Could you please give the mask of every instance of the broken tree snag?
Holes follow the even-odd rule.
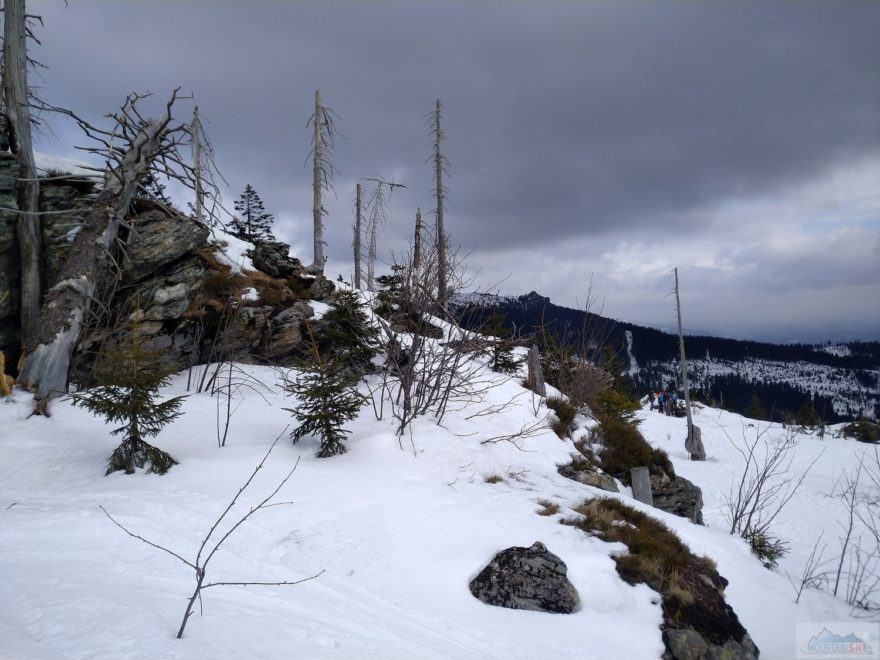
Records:
[[[188,133],[183,126],[170,128],[171,108],[177,97],[176,89],[165,108],[164,115],[157,119],[144,119],[134,107],[141,96],[130,95],[119,113],[111,115],[116,124],[111,132],[95,128],[76,118],[89,137],[104,145],[90,150],[107,158],[104,187],[89,209],[56,284],[48,292],[41,310],[37,329],[24,360],[18,383],[34,392],[34,409],[37,414],[48,414],[48,400],[67,391],[69,368],[73,351],[102,278],[109,277],[114,262],[113,255],[120,227],[144,177],[150,172],[170,173],[171,163],[179,163],[177,148]],[[184,171],[174,177],[184,181],[190,174],[184,165]]]
[[[674,285],[680,354],[680,364],[682,383],[686,409],[687,423],[687,435],[685,441],[685,448],[689,453],[691,460],[697,460],[701,461],[706,459],[705,449],[701,439],[700,429],[694,425],[689,390],[689,384],[684,342],[679,289],[678,271],[676,266],[673,270],[674,276]]]

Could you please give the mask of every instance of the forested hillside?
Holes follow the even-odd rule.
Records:
[[[829,423],[877,415],[880,342],[853,342],[841,345],[777,344],[698,335],[685,335],[691,387],[700,398],[721,405],[730,411],[781,420],[795,416],[807,407]],[[628,372],[637,393],[643,394],[679,385],[677,336],[659,330],[603,317],[591,312],[559,306],[535,292],[518,297],[483,295],[457,297],[457,314],[471,328],[481,327],[494,309],[504,317],[504,322],[524,341],[539,334],[542,328],[561,340],[581,344],[579,337],[584,333],[589,335],[584,347],[592,343],[593,359],[601,347],[611,347]]]

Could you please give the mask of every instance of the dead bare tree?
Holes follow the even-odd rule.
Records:
[[[353,245],[354,267],[354,280],[353,285],[355,289],[360,289],[362,285],[362,273],[361,269],[362,247],[362,217],[363,213],[362,190],[361,184],[357,182],[356,187],[355,210],[355,220],[353,229],[354,233]]]
[[[840,539],[840,554],[837,558],[832,591],[835,596],[843,597],[849,606],[870,612],[880,610],[880,451],[874,446],[873,460],[869,451],[859,457],[858,466],[854,474],[850,471],[845,471],[828,496],[841,500],[845,510],[844,522],[839,523],[844,534]]]
[[[427,121],[432,140],[434,185],[436,223],[435,228],[435,235],[437,258],[437,297],[439,305],[444,310],[448,310],[448,279],[449,271],[447,257],[447,237],[444,226],[444,220],[445,200],[448,192],[444,182],[444,177],[448,175],[449,162],[441,152],[441,145],[445,137],[441,124],[443,106],[439,97],[435,102],[435,108],[429,115]]]
[[[314,255],[313,262],[309,268],[314,274],[323,274],[326,260],[324,253],[323,218],[327,213],[322,202],[322,192],[332,188],[331,180],[336,170],[329,158],[333,151],[335,136],[335,113],[323,105],[319,90],[315,90],[314,112],[308,122],[313,128],[312,142],[313,172],[313,247]]]
[[[827,559],[823,560],[824,551],[827,549],[827,544],[820,545],[824,531],[819,536],[806,562],[798,582],[795,582],[790,574],[786,570],[786,576],[796,592],[796,596],[795,603],[798,604],[805,588],[820,589],[828,581],[829,573],[825,568],[831,560]]]
[[[385,194],[387,188],[389,197],[396,190],[406,187],[402,184],[379,177],[373,177],[365,179],[375,183],[376,187],[369,202],[370,214],[368,230],[369,234],[369,242],[367,258],[366,289],[370,291],[375,291],[375,262],[377,255],[377,244],[379,227],[385,223],[387,210],[387,200]]]
[[[689,390],[689,385],[684,343],[679,290],[678,270],[676,266],[673,270],[674,276],[674,290],[680,353],[680,365],[686,410],[687,422],[687,434],[685,442],[685,448],[689,453],[691,460],[705,460],[706,456],[705,449],[701,437],[701,431],[693,422]]]
[[[804,470],[797,473],[791,472],[797,445],[795,432],[789,428],[783,438],[769,438],[770,425],[764,427],[758,426],[755,430],[753,439],[748,438],[743,426],[742,443],[735,442],[722,427],[721,429],[745,463],[738,478],[734,479],[726,499],[727,510],[726,515],[730,524],[730,533],[739,535],[749,543],[755,553],[769,567],[775,566],[776,562],[786,551],[784,542],[770,536],[771,525],[783,509],[794,497],[809,473],[824,453],[824,449]]]
[[[417,288],[419,273],[421,268],[422,250],[422,220],[420,208],[417,208],[415,222],[413,249],[411,282],[410,287],[413,292]]]
[[[422,254],[416,285],[412,286],[414,270],[412,252],[391,268],[400,274],[401,290],[385,301],[378,320],[386,337],[386,364],[388,372],[381,395],[387,397],[392,415],[396,419],[398,436],[402,437],[416,418],[430,413],[439,424],[449,408],[481,401],[493,386],[493,374],[481,361],[468,359],[472,343],[470,333],[462,328],[455,319],[441,308],[435,293],[437,251],[433,248]],[[380,301],[386,296],[380,293]]]
[[[32,120],[28,81],[27,37],[34,37],[27,21],[31,17],[26,14],[25,0],[5,0],[3,12],[4,24],[3,65],[3,97],[7,121],[6,132],[12,153],[16,155],[19,164],[18,177],[18,219],[16,223],[16,233],[19,244],[20,262],[20,293],[21,339],[24,346],[34,346],[43,291],[41,278],[42,244],[38,211],[39,183],[33,152],[31,133]]]
[[[272,500],[291,477],[298,466],[299,460],[270,494],[251,507],[217,539],[211,540],[219,527],[262,468],[280,438],[287,429],[285,429],[275,440],[247,480],[215,521],[202,541],[193,561],[185,559],[182,555],[132,532],[114,518],[103,506],[98,506],[112,522],[130,536],[156,549],[164,552],[174,557],[194,571],[196,584],[190,597],[177,634],[178,639],[182,638],[187,622],[195,611],[194,607],[196,600],[202,601],[202,592],[206,589],[218,586],[270,586],[295,585],[317,578],[323,571],[309,577],[296,580],[272,581],[261,582],[253,581],[226,581],[206,582],[208,565],[225,541],[247,520],[258,511],[284,504],[292,504],[292,502],[272,502]]]
[[[69,111],[56,109],[74,119],[84,131],[99,146],[82,149],[106,158],[103,188],[92,204],[76,237],[57,283],[49,291],[40,313],[38,329],[26,355],[19,378],[20,383],[35,393],[35,413],[48,414],[48,400],[66,391],[71,355],[97,291],[116,259],[117,239],[132,201],[145,177],[158,175],[173,178],[193,188],[193,168],[181,157],[180,148],[191,136],[187,125],[172,125],[171,110],[179,94],[175,89],[157,119],[146,119],[137,108],[144,95],[130,94],[118,112],[109,115],[113,125],[109,130],[95,127]]]

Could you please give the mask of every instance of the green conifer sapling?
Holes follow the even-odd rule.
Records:
[[[350,431],[344,428],[345,423],[356,418],[364,399],[351,384],[351,379],[340,362],[321,354],[308,323],[307,327],[311,342],[311,358],[305,365],[299,378],[286,386],[286,390],[297,397],[299,402],[296,408],[285,408],[300,424],[291,434],[294,444],[307,435],[320,438],[320,447],[316,457],[322,458],[344,453],[348,450],[343,443]]]
[[[129,350],[109,352],[105,355],[107,366],[96,371],[98,386],[71,395],[73,404],[105,418],[108,423],[122,423],[110,433],[122,436],[123,441],[114,451],[109,459],[106,476],[119,469],[130,475],[138,468],[147,467],[146,472],[163,474],[178,462],[169,454],[148,443],[143,439],[156,436],[162,428],[182,414],[179,410],[185,395],[159,402],[159,389],[168,383],[171,372],[160,367],[158,360],[161,351],[144,349],[136,322],[131,331],[131,341]]]

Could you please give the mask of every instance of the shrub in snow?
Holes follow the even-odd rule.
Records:
[[[180,407],[185,395],[159,401],[159,389],[168,383],[170,372],[161,368],[158,361],[161,351],[144,349],[136,322],[132,330],[129,350],[106,353],[103,367],[96,369],[95,377],[99,386],[71,395],[72,403],[106,419],[108,423],[123,423],[111,432],[112,435],[122,435],[123,441],[111,455],[105,475],[120,470],[130,475],[138,468],[146,467],[147,472],[163,474],[178,462],[168,454],[147,442],[143,438],[154,437],[168,424],[181,415]]]
[[[862,418],[854,422],[850,423],[843,427],[842,434],[846,437],[850,437],[861,442],[872,443],[876,443],[880,442],[880,424],[864,418]]]
[[[577,413],[577,408],[567,400],[559,397],[550,397],[545,400],[546,405],[555,413],[556,419],[551,425],[552,430],[562,439],[567,436]]]
[[[667,455],[662,449],[652,448],[635,426],[619,419],[605,419],[594,433],[604,447],[599,456],[600,464],[603,470],[629,486],[633,467],[647,467],[652,475],[664,474],[670,477],[675,478],[674,469]]]

